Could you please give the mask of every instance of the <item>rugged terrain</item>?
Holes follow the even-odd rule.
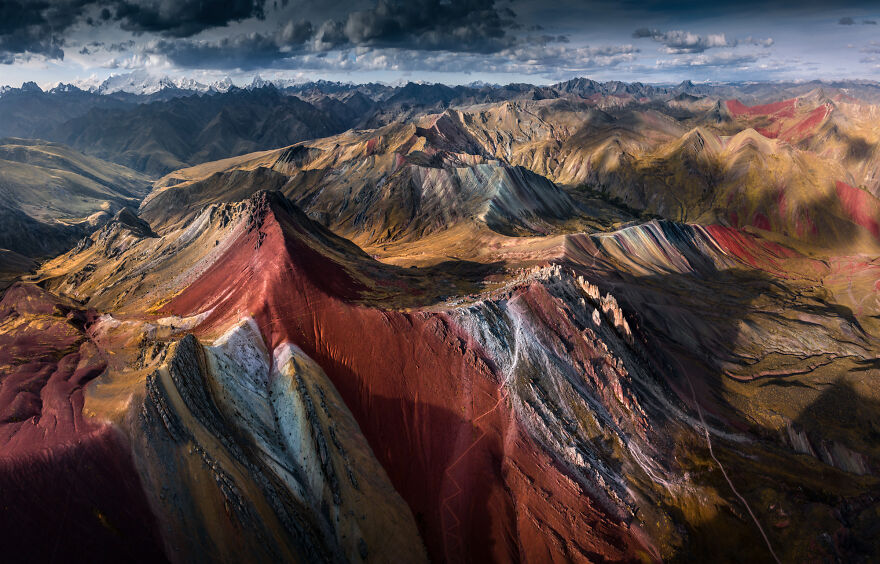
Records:
[[[135,209],[149,190],[151,180],[142,174],[118,165],[87,156],[62,145],[36,140],[9,138],[0,140],[0,251],[0,272],[26,272],[31,269],[28,259],[50,258],[68,249],[84,236],[124,208]]]
[[[835,87],[665,88],[581,80],[551,87],[433,88],[301,89],[276,108],[332,107],[331,101],[372,107],[369,120],[273,138],[276,147],[236,143],[220,128],[179,155],[138,147],[120,161],[155,153],[153,172],[191,163],[157,180],[146,197],[116,178],[108,186],[140,202],[136,210],[121,208],[55,257],[35,266],[16,253],[8,260],[36,270],[4,292],[0,306],[0,496],[3,507],[34,507],[26,514],[2,512],[7,555],[81,553],[84,560],[257,561],[611,561],[871,562],[880,557],[880,399],[873,379],[880,376],[880,212],[875,106]],[[402,109],[416,95],[435,97],[442,107]],[[157,111],[202,100],[193,96],[142,106]],[[82,208],[62,208],[56,219],[70,221]],[[32,156],[28,165],[45,167],[48,158]],[[52,544],[41,542],[47,530],[58,531]]]

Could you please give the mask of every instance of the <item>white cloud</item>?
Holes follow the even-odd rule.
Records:
[[[769,47],[774,44],[774,40],[770,38],[758,39],[751,36],[740,39],[733,38],[729,39],[724,33],[703,35],[680,30],[662,31],[656,29],[640,28],[633,33],[634,38],[648,38],[663,45],[661,52],[673,54],[702,53],[708,49],[721,48],[730,48],[742,45]]]
[[[754,63],[761,59],[761,55],[754,53],[740,53],[729,51],[724,52],[709,54],[704,53],[657,60],[656,65],[659,68],[674,68],[683,69],[693,67],[740,67]]]

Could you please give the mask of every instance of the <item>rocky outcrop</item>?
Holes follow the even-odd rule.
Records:
[[[4,539],[4,557],[12,561],[49,561],[64,555],[77,562],[126,560],[164,562],[166,557],[154,516],[133,463],[128,437],[115,427],[87,416],[83,411],[85,385],[106,371],[107,361],[86,330],[95,317],[67,300],[59,299],[34,286],[18,284],[8,290],[0,303],[0,507],[0,525]]]
[[[869,188],[834,185],[843,166],[815,150],[818,132],[808,130],[796,145],[760,134],[750,114],[703,116],[709,105],[679,95],[675,105],[640,106],[626,93],[619,105],[576,96],[460,109],[181,171],[162,181],[139,213],[122,212],[70,252],[42,266],[33,279],[76,311],[87,305],[103,314],[75,315],[61,324],[39,317],[62,355],[103,360],[101,373],[68,394],[85,404],[73,427],[123,430],[167,556],[178,560],[337,561],[554,561],[717,560],[733,554],[752,560],[863,559],[877,551],[850,539],[870,538],[878,451],[872,440],[877,408],[869,378],[877,368],[877,261],[872,259]],[[863,254],[829,255],[817,240],[851,244]],[[35,415],[39,404],[29,388],[14,408]],[[83,321],[86,335],[57,333]],[[645,211],[700,223],[647,218]],[[26,325],[12,315],[9,334]],[[35,324],[26,337],[40,343]]]
[[[137,446],[141,470],[166,493],[153,500],[160,508],[160,520],[173,557],[180,560],[235,561],[240,558],[322,561],[361,561],[403,556],[410,562],[426,559],[408,508],[397,496],[359,434],[358,428],[319,368],[293,346],[281,347],[271,360],[252,321],[243,321],[206,349],[190,335],[170,347],[165,363],[147,377],[147,395],[136,417],[145,439]],[[191,492],[180,481],[179,468],[194,465],[195,474],[209,477],[212,485],[205,491]],[[193,538],[205,538],[204,544],[194,543]]]

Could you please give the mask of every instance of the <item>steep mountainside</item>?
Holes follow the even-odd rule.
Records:
[[[720,122],[702,109],[675,118],[652,106],[604,111],[585,101],[557,100],[468,107],[373,130],[349,132],[322,140],[306,142],[278,153],[257,155],[223,163],[221,167],[194,168],[163,180],[142,207],[147,218],[155,217],[153,210],[175,209],[181,219],[214,197],[235,199],[247,195],[250,185],[282,190],[315,219],[372,250],[377,244],[424,236],[470,217],[479,217],[495,230],[508,235],[547,233],[549,227],[526,217],[555,218],[556,227],[603,229],[639,214],[758,230],[789,240],[791,244],[824,247],[823,252],[873,252],[880,243],[871,211],[878,208],[877,183],[871,164],[876,160],[875,139],[866,135],[872,114],[865,105],[834,104],[810,98],[755,108],[732,102],[718,107]],[[540,188],[530,194],[527,186],[545,182],[540,176],[553,181],[556,205],[539,194],[552,193]],[[473,181],[462,175],[465,171],[480,185],[494,187],[471,196]],[[517,199],[539,205],[541,209],[518,209]],[[431,209],[437,195],[444,194],[442,212]],[[584,213],[595,221],[570,222]]]
[[[280,189],[309,215],[344,236],[371,248],[392,243],[420,241],[456,227],[475,234],[487,228],[505,236],[547,234],[554,231],[596,228],[599,217],[606,225],[630,219],[626,212],[599,200],[576,201],[558,186],[524,168],[510,165],[484,152],[470,136],[455,112],[425,117],[413,124],[393,124],[377,130],[356,131],[271,152],[227,161],[225,171],[206,166],[179,172],[160,181],[141,207],[141,215],[161,230],[187,222],[210,201],[236,201],[259,189]]]
[[[478,151],[536,172],[569,189],[602,193],[636,210],[680,221],[695,221],[758,229],[791,239],[843,251],[876,249],[878,242],[872,220],[861,216],[850,202],[858,200],[869,216],[880,202],[871,191],[876,182],[866,161],[873,162],[873,138],[863,136],[869,114],[861,104],[837,105],[811,98],[752,108],[731,102],[721,111],[722,122],[698,111],[687,118],[674,118],[650,107],[621,110],[610,114],[563,101],[519,103],[454,111]],[[854,158],[844,139],[863,139],[862,158]]]
[[[282,146],[304,139],[324,136],[347,129],[351,125],[333,113],[324,111],[296,97],[284,95],[272,86],[252,91],[237,90],[224,94],[186,97],[140,105],[133,109],[111,110],[96,109],[81,117],[69,121],[48,132],[47,136],[94,155],[151,174],[162,174],[190,165],[258,150]]]
[[[165,174],[142,200],[137,175],[53,144],[15,140],[0,148],[0,174],[35,169],[7,224],[33,247],[53,241],[39,229],[79,229],[80,239],[38,266],[15,252],[0,251],[15,271],[33,270],[0,297],[0,505],[22,509],[0,513],[5,558],[46,560],[86,547],[91,560],[314,562],[871,562],[879,560],[880,440],[880,209],[876,180],[876,107],[803,84],[777,85],[775,100],[764,85],[664,87],[579,80],[552,86],[463,87],[314,84],[287,90],[257,88],[141,106],[142,122],[120,111],[120,129],[84,128],[81,142],[164,171],[177,161],[194,165]],[[362,111],[382,123],[350,131],[344,124]],[[107,215],[82,224],[95,203],[108,201]]]
[[[182,444],[196,440],[195,457],[214,470],[217,492],[196,499],[180,484],[174,506],[158,500],[158,525],[180,554],[199,549],[186,536],[222,540],[243,521],[253,537],[227,550],[255,550],[269,558],[292,553],[323,559],[340,550],[349,559],[365,558],[377,541],[361,526],[356,544],[346,545],[343,522],[315,523],[301,500],[330,495],[339,512],[381,510],[365,520],[400,529],[400,543],[416,528],[424,549],[432,560],[541,558],[626,561],[636,558],[712,558],[735,548],[757,561],[775,552],[786,562],[814,554],[816,540],[806,530],[842,527],[852,538],[864,538],[879,451],[854,430],[875,423],[858,367],[873,370],[880,305],[874,285],[880,266],[844,256],[825,263],[734,228],[652,222],[605,234],[564,236],[556,246],[532,252],[525,237],[519,255],[498,249],[509,265],[552,262],[556,266],[482,274],[481,291],[447,267],[445,281],[434,270],[383,266],[309,219],[278,193],[258,192],[242,203],[208,204],[192,221],[166,224],[161,238],[133,219],[113,221],[78,248],[42,268],[40,285],[106,313],[88,331],[114,361],[86,398],[86,410],[121,423],[140,442],[133,449],[145,484],[177,484]],[[390,525],[388,509],[356,501],[369,494],[349,460],[358,441],[367,441],[388,482],[409,507]],[[362,433],[325,427],[310,411],[331,389]],[[238,518],[185,522],[176,516],[181,507],[222,507],[223,500]],[[316,529],[300,538],[272,524],[298,514]],[[280,460],[308,444],[316,450],[315,467]],[[827,554],[860,555],[868,548],[837,543],[822,549]],[[851,426],[834,421],[835,401],[857,414]],[[291,444],[295,426],[308,422],[313,442]],[[287,400],[285,367],[292,361],[296,393]],[[128,399],[146,384],[144,404]],[[301,415],[286,415],[287,405],[303,405]],[[836,512],[849,515],[831,523],[821,516]],[[301,493],[306,476],[317,490]],[[440,291],[461,286],[453,299]],[[515,545],[503,531],[517,529]],[[841,369],[854,375],[839,381]]]
[[[276,148],[307,139],[340,132],[349,128],[378,128],[393,122],[415,120],[424,114],[483,104],[565,101],[614,112],[643,105],[656,106],[677,119],[692,117],[697,113],[713,113],[713,104],[726,114],[728,100],[743,100],[738,104],[774,105],[782,98],[804,100],[818,93],[838,103],[880,100],[880,88],[874,83],[859,81],[784,83],[740,83],[657,85],[612,81],[603,83],[581,78],[549,86],[523,84],[455,86],[409,83],[398,86],[375,84],[357,85],[321,81],[302,84],[256,80],[244,89],[225,82],[210,87],[190,81],[131,74],[113,77],[105,84],[88,92],[64,83],[45,92],[31,82],[19,88],[5,88],[0,95],[0,135],[51,139],[149,174],[159,175],[183,167],[262,149]],[[818,109],[812,119],[819,119]]]
[[[149,189],[149,178],[124,167],[81,154],[65,146],[44,141],[7,138],[0,141],[0,247],[31,258],[48,258],[68,249],[82,236],[124,207],[136,207]]]
[[[93,108],[120,109],[133,105],[117,98],[86,92],[79,89],[61,89],[45,92],[34,83],[24,83],[20,89],[10,89],[0,93],[0,137],[45,138],[48,131],[69,120],[83,115]]]
[[[4,290],[23,274],[30,272],[36,265],[34,261],[22,255],[6,249],[0,249],[0,291]]]

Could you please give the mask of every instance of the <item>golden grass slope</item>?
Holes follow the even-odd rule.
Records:
[[[0,203],[17,208],[37,220],[71,222],[82,221],[99,212],[113,213],[123,206],[136,207],[138,202],[150,188],[150,178],[125,167],[82,154],[63,145],[36,140],[7,138],[0,141]]]

